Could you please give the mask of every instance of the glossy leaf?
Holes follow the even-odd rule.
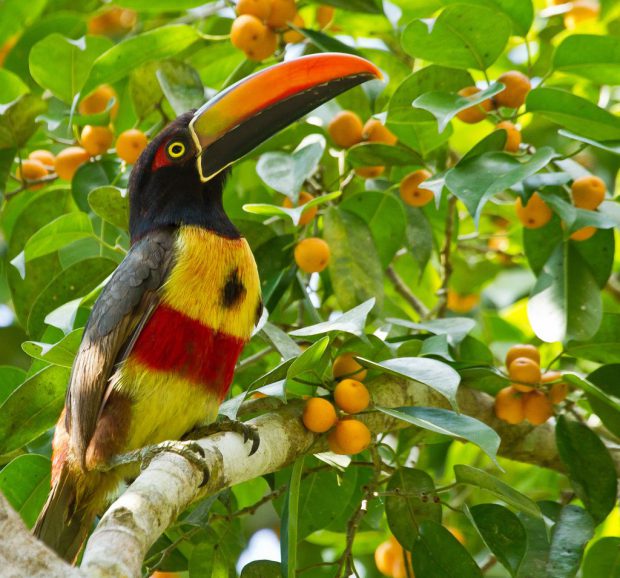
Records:
[[[83,329],[76,329],[64,337],[58,342],[53,344],[41,342],[27,341],[22,344],[22,350],[35,359],[56,365],[71,368],[79,346],[81,342]]]
[[[240,578],[281,578],[281,563],[268,560],[255,560],[245,565],[241,571]]]
[[[604,576],[607,578],[620,578],[620,537],[602,537],[593,543],[588,549],[584,561],[582,570],[583,578],[597,578]]]
[[[375,299],[369,299],[369,300],[345,312],[329,321],[320,323],[301,329],[290,332],[290,336],[301,337],[305,337],[325,334],[334,331],[340,331],[358,336],[363,336],[368,315],[375,305]]]
[[[435,319],[416,323],[406,320],[391,318],[387,319],[392,323],[417,330],[427,331],[435,335],[446,335],[451,345],[457,345],[473,330],[476,324],[474,319],[463,317],[451,317],[447,319]]]
[[[584,381],[590,385],[590,388],[585,390],[588,401],[592,409],[598,416],[608,430],[620,438],[620,383],[617,378],[620,373],[620,364],[609,364],[598,368],[587,376],[587,380],[580,380],[579,384],[583,386]],[[592,384],[606,396],[604,397],[598,392],[593,389]],[[617,400],[617,403],[609,403]]]
[[[183,62],[179,61],[163,61],[156,72],[157,78],[164,94],[168,100],[174,111],[178,115],[191,110],[196,109],[206,102],[204,88],[199,74],[194,68]]]
[[[610,36],[586,34],[574,34],[565,37],[555,51],[553,62],[554,69],[565,73],[574,74],[588,79],[598,84],[609,85],[620,84],[620,39],[614,36]]]
[[[309,209],[329,202],[341,196],[339,190],[328,194],[318,196],[297,207],[289,208],[277,205],[269,204],[249,204],[243,205],[243,210],[249,213],[262,215],[281,216],[285,216],[291,219],[294,225],[298,225],[303,214]]]
[[[602,363],[620,363],[620,313],[604,312],[600,325],[597,332],[587,340],[570,340],[567,346],[567,352],[576,357]]]
[[[594,524],[590,515],[583,509],[577,506],[567,505],[562,508],[559,518],[553,528],[547,569],[548,575],[554,578],[573,578],[577,574],[586,544],[594,536]]]
[[[353,146],[347,150],[347,160],[354,166],[369,166],[382,165],[395,166],[422,165],[423,161],[419,155],[414,151],[402,146],[377,143],[362,143]]]
[[[39,98],[31,94],[24,94],[14,101],[5,105],[0,105],[0,149],[21,148],[35,132],[38,126],[37,117],[45,111],[47,107],[46,103]]]
[[[120,189],[113,186],[103,186],[92,189],[88,195],[88,202],[93,211],[104,220],[118,227],[123,230],[128,230],[129,222],[129,203],[126,190]]]

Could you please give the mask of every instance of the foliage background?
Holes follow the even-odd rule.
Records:
[[[562,14],[567,8],[523,0],[331,0],[337,11],[332,27],[320,32],[314,24],[315,4],[298,3],[307,25],[304,42],[286,46],[267,62],[323,50],[359,53],[383,69],[388,81],[354,89],[268,141],[237,165],[224,193],[227,212],[251,242],[260,270],[269,322],[247,348],[235,379],[233,395],[261,387],[271,395],[295,397],[313,392],[310,380],[331,388],[331,362],[338,353],[349,350],[375,362],[369,379],[385,370],[387,359],[404,358],[396,374],[419,378],[420,358],[436,361],[430,385],[457,373],[462,385],[494,394],[508,383],[500,362],[511,344],[528,341],[539,345],[544,363],[571,373],[572,394],[558,410],[557,441],[568,475],[500,459],[502,473],[478,446],[413,429],[380,439],[381,483],[412,489],[408,498],[373,498],[356,536],[353,552],[360,576],[378,576],[372,552],[392,531],[412,553],[417,576],[424,576],[491,576],[617,576],[620,520],[616,509],[616,470],[601,440],[617,445],[620,427],[620,271],[614,239],[620,226],[620,209],[615,194],[620,148],[620,7],[612,0],[601,0],[599,17],[567,30]],[[88,34],[88,20],[109,7],[96,1],[6,0],[0,3],[0,44],[5,46],[0,77],[0,189],[2,193],[0,285],[0,489],[31,526],[45,498],[49,481],[50,430],[62,406],[68,374],[90,306],[127,249],[125,189],[129,170],[112,151],[82,166],[70,183],[52,179],[38,190],[24,189],[14,177],[20,159],[39,147],[57,152],[73,142],[83,124],[109,124],[109,111],[85,118],[76,112],[77,101],[103,82],[112,84],[120,97],[115,132],[136,126],[152,134],[166,121],[257,69],[227,38],[235,12],[228,3],[185,0],[123,0],[112,4],[137,11],[136,25],[111,36]],[[144,572],[156,567],[197,576],[230,576],[249,536],[260,527],[288,533],[291,520],[280,521],[291,471],[287,470],[237,486],[195,509],[155,544]],[[336,566],[316,564],[340,560],[348,525],[374,469],[352,464],[342,472],[307,457],[299,497],[297,566],[311,576],[334,576]],[[502,152],[505,134],[493,131],[497,116],[471,126],[454,119],[456,91],[475,82],[486,88],[506,69],[528,73],[535,87],[520,111],[499,111],[522,124],[524,145],[517,156]],[[400,139],[396,147],[364,143],[344,152],[332,145],[324,127],[340,108],[383,119]],[[291,253],[298,238],[315,234],[328,240],[333,254],[329,269],[310,278],[297,270]],[[609,194],[597,215],[576,211],[569,202],[567,184],[588,172],[604,178]],[[398,183],[405,174],[422,166],[432,171],[436,202],[421,209],[407,207],[398,196]],[[524,230],[514,215],[515,195],[528,195],[538,189],[554,210],[554,219],[541,230]],[[303,185],[320,197],[320,216],[304,229],[279,208],[285,195],[295,199]],[[361,331],[298,330],[364,304],[352,313]],[[474,309],[457,315],[446,308],[447,291],[481,297]],[[350,167],[383,164],[388,170],[375,181],[355,177]],[[589,241],[568,241],[567,234],[589,223],[600,229]],[[441,503],[426,504],[421,493],[442,486]],[[465,536],[464,548],[437,523],[458,528]],[[488,429],[479,423],[469,437],[480,444]],[[263,567],[256,576],[278,575],[280,569]],[[273,491],[265,506],[251,507]],[[367,465],[372,457],[364,452],[358,461]],[[418,298],[409,299],[398,280]],[[302,353],[298,345],[317,344]]]

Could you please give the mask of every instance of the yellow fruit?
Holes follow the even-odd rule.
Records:
[[[297,244],[294,251],[294,258],[299,268],[306,273],[314,273],[323,271],[328,265],[330,257],[330,250],[328,244],[322,239],[315,237],[304,239]]]
[[[358,167],[354,169],[356,175],[360,176],[361,178],[368,179],[376,178],[380,176],[384,172],[385,168],[384,166],[370,166],[366,167]]]
[[[507,369],[514,360],[521,357],[530,359],[540,366],[540,355],[538,350],[535,346],[528,344],[518,344],[512,346],[508,351],[506,356],[505,363]]]
[[[590,238],[596,233],[597,229],[592,226],[587,226],[582,228],[581,228],[576,231],[570,235],[570,239],[576,241],[584,241]]]
[[[260,61],[268,57],[274,53],[277,47],[277,37],[275,33],[258,18],[249,14],[243,14],[234,20],[231,30],[231,41],[234,46],[244,51],[247,57],[252,60]]]
[[[273,55],[277,48],[277,36],[275,32],[269,28],[265,28],[264,34],[261,40],[255,45],[244,51],[248,59],[258,62],[260,62]]]
[[[481,103],[477,104],[467,108],[457,113],[457,117],[462,121],[466,123],[473,124],[480,122],[486,118],[488,112],[493,108],[493,104],[490,99],[486,99]],[[468,97],[477,94],[481,90],[474,86],[470,86],[462,89],[457,93],[461,96]]]
[[[140,155],[146,147],[148,141],[145,133],[137,129],[130,129],[121,133],[116,140],[116,152],[118,156],[128,164],[132,164],[136,162]]]
[[[238,0],[236,7],[236,11],[237,15],[249,15],[254,16],[263,21],[267,20],[271,11],[271,0]]]
[[[39,149],[31,152],[28,156],[29,159],[38,161],[45,166],[48,170],[54,168],[55,155],[51,151]]]
[[[395,544],[391,539],[383,542],[376,548],[374,556],[376,567],[385,576],[391,577],[392,575],[394,564],[400,553],[398,547],[401,545]]]
[[[506,88],[493,97],[496,105],[512,108],[517,108],[524,104],[527,95],[531,89],[531,84],[528,77],[518,71],[509,71],[499,76],[498,81],[504,84]]]
[[[521,393],[510,386],[501,390],[496,394],[494,407],[495,413],[498,418],[511,424],[517,424],[522,422],[525,417]]]
[[[44,165],[37,160],[31,159],[24,159],[21,164],[21,168],[18,164],[16,171],[16,175],[19,180],[26,182],[39,180],[47,176],[48,171]],[[45,185],[43,183],[36,185],[28,185],[29,189],[36,190],[41,188]]]
[[[523,226],[527,228],[534,229],[540,228],[547,224],[551,219],[553,215],[552,211],[536,191],[530,198],[524,207],[519,196],[516,202],[516,213]]]
[[[359,381],[363,381],[367,375],[367,370],[354,359],[354,353],[345,353],[336,357],[333,364],[332,374],[335,379],[347,377],[352,377]]]
[[[359,116],[352,111],[344,110],[335,115],[328,125],[328,132],[331,138],[336,145],[343,148],[348,148],[362,141],[363,135],[363,125]]]
[[[605,198],[606,190],[606,186],[604,181],[595,175],[589,175],[575,179],[571,186],[571,192],[574,205],[579,208],[587,210],[596,210]]]
[[[114,134],[108,127],[102,126],[96,126],[86,125],[82,131],[80,140],[81,144],[91,156],[95,156],[105,153],[112,145],[114,138]]]
[[[548,371],[541,376],[541,383],[546,384],[551,383],[548,394],[549,400],[554,404],[558,404],[565,400],[569,392],[569,385],[565,382],[559,381],[562,377],[562,373],[558,371]]]
[[[285,28],[289,22],[292,22],[297,12],[296,6],[294,0],[271,0],[271,10],[267,22],[268,26],[275,29]]]
[[[522,139],[520,130],[512,123],[508,121],[503,121],[497,124],[496,128],[505,130],[507,134],[506,142],[504,148],[505,151],[509,152],[514,153],[518,152]]]
[[[90,34],[113,36],[123,33],[131,29],[135,25],[137,18],[137,13],[133,10],[117,8],[111,8],[92,17],[88,22],[88,30]]]
[[[305,426],[308,430],[317,433],[324,433],[333,427],[337,421],[337,416],[334,406],[326,399],[318,397],[314,397],[307,400],[304,409],[302,419]]]
[[[454,312],[463,314],[468,313],[474,309],[480,303],[480,296],[477,294],[460,294],[450,289],[449,288],[447,295],[447,308]]]
[[[54,165],[57,175],[62,179],[70,181],[73,177],[78,168],[89,160],[89,154],[83,147],[73,146],[63,150],[56,156]]]
[[[335,14],[335,8],[331,6],[323,5],[317,6],[316,17],[316,21],[320,29],[324,29],[328,27],[332,22]]]
[[[573,2],[570,10],[564,14],[564,24],[567,29],[574,29],[581,23],[588,20],[596,20],[600,12],[600,8],[599,4],[590,0],[577,0]]]
[[[283,38],[286,43],[298,43],[304,40],[304,35],[296,30],[291,29],[283,34]],[[296,14],[293,20],[294,25],[299,28],[305,28],[305,22],[300,14]]]
[[[525,419],[533,425],[540,425],[546,422],[553,414],[553,409],[552,404],[545,394],[539,391],[533,391],[523,395],[523,407]]]
[[[511,362],[508,368],[510,379],[517,383],[511,384],[514,388],[520,391],[525,392],[531,391],[534,388],[530,386],[539,383],[541,379],[541,372],[539,364],[532,360],[526,357],[518,357]]]
[[[347,378],[338,383],[334,391],[334,399],[337,406],[342,410],[350,414],[358,413],[366,409],[370,402],[370,395],[368,390],[363,383],[354,379]]]
[[[432,176],[430,172],[424,169],[420,169],[409,174],[401,181],[399,189],[402,200],[407,204],[414,207],[420,207],[426,205],[434,199],[434,193],[429,189],[420,187],[420,184]]]
[[[304,226],[311,222],[317,214],[318,208],[317,206],[314,206],[304,212],[301,217],[299,223],[300,226]],[[314,196],[307,192],[301,190],[299,197],[299,201],[297,206],[301,206],[314,199]],[[283,202],[283,207],[288,208],[293,208],[292,201],[286,196]]]
[[[356,454],[367,448],[371,440],[371,435],[369,430],[365,424],[358,420],[349,418],[338,421],[328,440],[331,448],[331,440],[336,443],[334,447],[348,455]]]
[[[82,99],[78,106],[79,114],[88,115],[101,113],[105,111],[110,101],[114,98],[114,103],[110,111],[110,117],[115,118],[118,111],[119,103],[118,96],[115,90],[111,86],[104,84],[99,87]]]
[[[364,125],[362,133],[362,138],[367,141],[371,142],[382,143],[390,145],[395,145],[398,139],[394,134],[377,119],[371,118]]]

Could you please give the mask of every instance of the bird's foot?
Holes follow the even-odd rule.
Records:
[[[249,453],[250,456],[256,452],[260,444],[260,438],[256,426],[226,417],[222,417],[217,421],[208,425],[197,427],[184,436],[183,440],[194,440],[199,439],[223,432],[232,432],[243,436],[244,444],[250,440],[253,443]]]

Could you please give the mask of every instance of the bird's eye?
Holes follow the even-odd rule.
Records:
[[[167,152],[170,158],[177,159],[181,157],[185,154],[186,150],[185,143],[178,141],[174,141],[167,146]]]

